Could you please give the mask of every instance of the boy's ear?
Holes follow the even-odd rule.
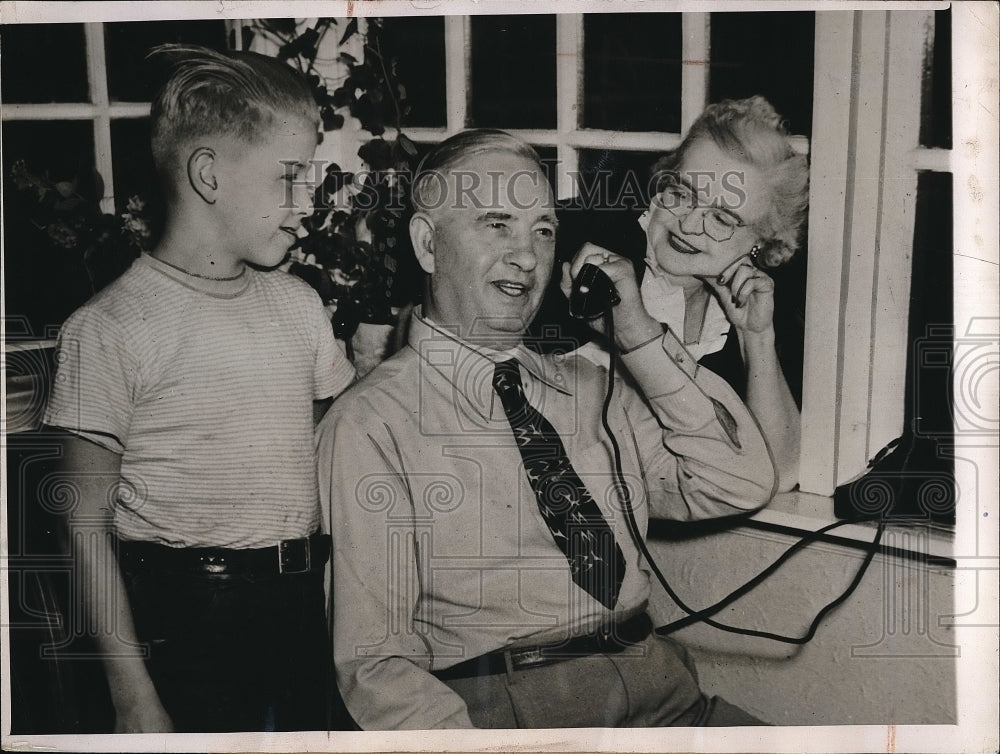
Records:
[[[409,226],[411,240],[417,260],[424,271],[429,274],[433,273],[435,268],[434,243],[435,228],[433,219],[426,212],[416,212],[411,218]]]
[[[215,204],[218,187],[218,182],[215,172],[215,152],[209,147],[199,147],[192,152],[188,159],[187,168],[187,174],[189,183],[193,189],[207,204]]]

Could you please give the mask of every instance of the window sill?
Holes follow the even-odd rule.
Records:
[[[776,495],[768,506],[747,519],[743,524],[750,527],[786,533],[801,537],[837,521],[832,497],[795,491]],[[925,522],[915,523],[889,522],[886,527],[887,532],[902,533],[919,529],[920,538],[892,538],[896,540],[919,542],[920,548],[911,547],[888,546],[884,535],[881,546],[885,552],[906,557],[925,559],[939,565],[954,567],[954,530],[950,527]],[[876,523],[846,523],[821,537],[821,541],[863,548],[874,539],[876,529]]]
[[[17,434],[37,432],[41,429],[45,403],[53,368],[53,353],[56,343],[55,339],[25,339],[4,342],[3,350],[6,414],[4,432],[6,436]]]
[[[55,348],[57,341],[54,339],[40,339],[8,340],[3,343],[3,350],[4,354],[40,350]],[[8,338],[12,337],[8,332]]]

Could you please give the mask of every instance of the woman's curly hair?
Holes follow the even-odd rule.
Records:
[[[771,189],[771,208],[753,227],[769,243],[762,249],[759,261],[764,267],[775,267],[789,260],[801,246],[808,206],[808,158],[793,151],[787,130],[781,118],[770,103],[760,95],[744,99],[723,101],[709,105],[693,124],[678,148],[654,164],[652,181],[658,193],[662,188],[663,177],[676,172],[690,146],[701,138],[709,138],[721,149],[737,159],[761,170]]]

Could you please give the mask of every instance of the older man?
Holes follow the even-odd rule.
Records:
[[[690,363],[677,339],[643,311],[630,261],[588,244],[563,271],[563,290],[585,262],[597,265],[611,278],[620,294],[614,335],[628,374],[617,378],[606,418],[620,448],[621,481],[616,484],[616,450],[601,420],[609,372],[574,355],[543,356],[523,346],[523,333],[537,312],[553,269],[556,223],[551,190],[534,150],[502,131],[469,131],[447,139],[426,156],[414,181],[411,239],[429,282],[425,306],[413,315],[407,347],[381,365],[333,408],[321,425],[318,443],[320,483],[334,540],[334,654],[339,685],[352,715],[364,729],[471,727],[566,727],[758,723],[746,713],[700,694],[692,665],[677,644],[654,635],[646,611],[651,579],[629,529],[644,537],[649,515],[686,520],[739,513],[761,507],[773,494],[775,475],[766,445],[750,413],[722,380]]]

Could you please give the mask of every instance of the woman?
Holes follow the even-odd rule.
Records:
[[[774,281],[765,271],[787,262],[798,251],[808,203],[808,168],[806,158],[793,151],[779,115],[766,100],[759,96],[713,104],[695,121],[679,148],[654,166],[655,196],[639,221],[646,234],[646,271],[640,288],[646,311],[676,332],[694,357],[715,371],[725,371],[721,354],[732,349],[745,371],[745,398],[772,449],[779,474],[779,489],[785,491],[796,486],[800,438],[799,412],[777,358],[774,325]]]

